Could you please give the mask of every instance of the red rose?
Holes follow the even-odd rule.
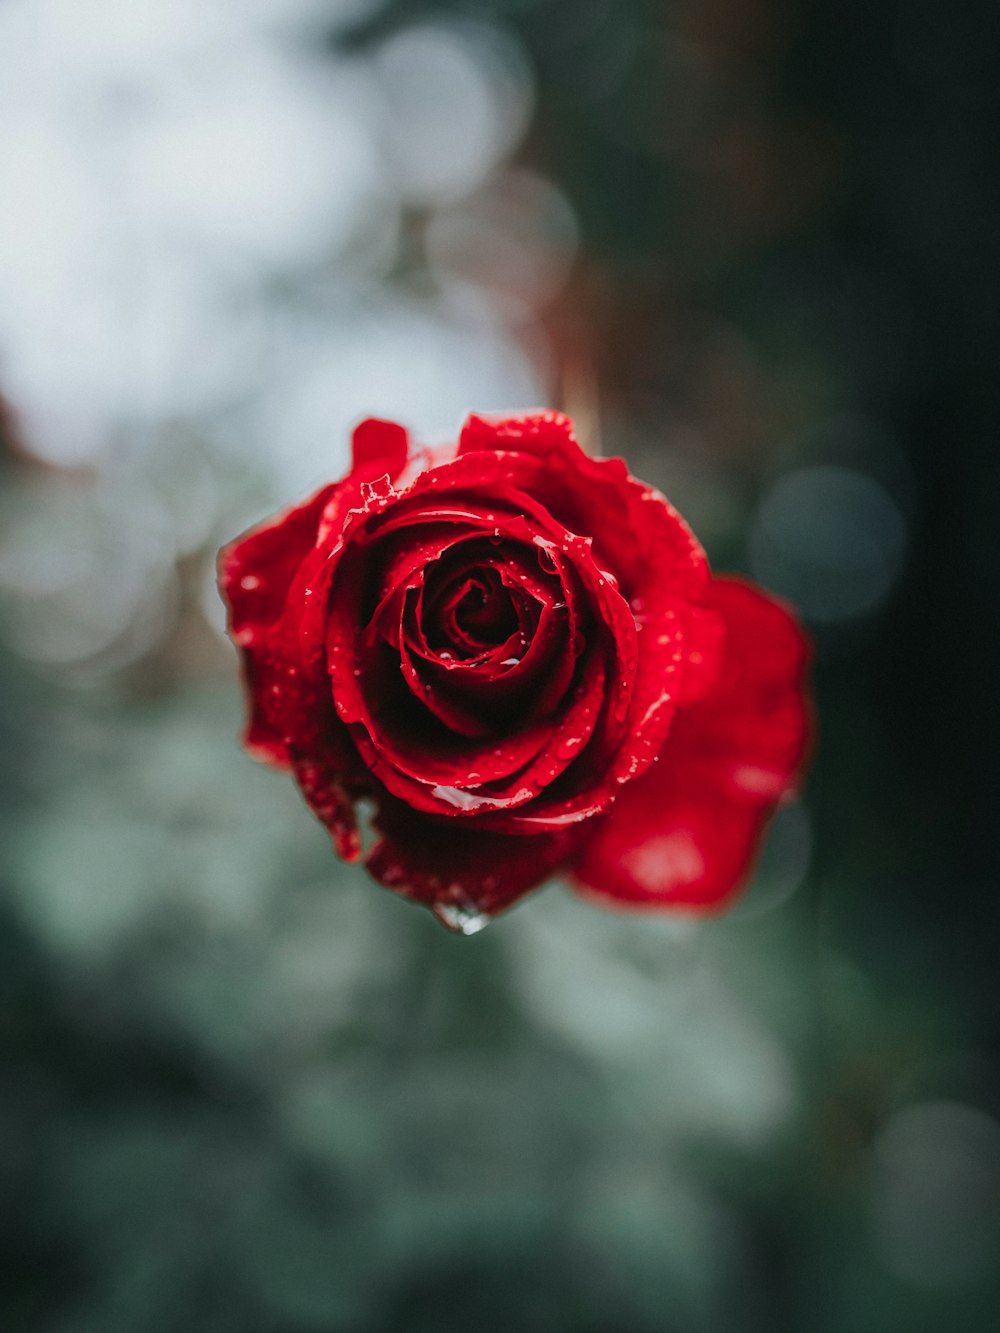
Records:
[[[577,447],[568,418],[547,412],[506,420],[468,419],[456,447],[414,450],[402,426],[370,419],[356,429],[350,475],[222,549],[219,569],[233,639],[241,650],[251,713],[245,742],[256,756],[289,768],[344,859],[360,857],[354,802],[371,799],[378,838],[365,863],[376,880],[431,907],[446,924],[470,931],[558,870],[611,905],[715,909],[746,876],[768,817],[795,781],[807,747],[806,642],[787,610],[744,581],[712,577],[699,542],[661,494],[631,477],[621,459],[591,459]]]

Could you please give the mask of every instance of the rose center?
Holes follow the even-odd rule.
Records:
[[[517,627],[517,617],[508,592],[494,570],[486,570],[482,575],[470,579],[469,586],[456,605],[454,614],[455,624],[464,635],[477,640],[485,646],[497,644],[506,640]]]
[[[449,581],[437,597],[430,598],[425,617],[424,631],[429,645],[440,651],[455,653],[463,657],[476,656],[505,642],[518,628],[518,616],[509,590],[496,570],[491,568],[477,568]]]

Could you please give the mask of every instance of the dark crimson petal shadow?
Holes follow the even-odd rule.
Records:
[[[458,568],[459,577],[430,599],[424,594],[419,615],[408,617],[406,643],[421,660],[419,668],[426,683],[490,717],[499,708],[508,729],[519,699],[532,689],[536,697],[527,714],[538,717],[563,696],[584,643],[575,609],[571,618],[568,606],[574,590],[566,588],[560,579],[539,569],[535,547],[509,546],[481,548],[468,544],[468,569]],[[485,643],[468,637],[454,620],[454,606],[464,588],[480,577],[475,571],[484,571],[506,590],[517,625],[509,637],[488,649]],[[438,620],[446,641],[450,637],[468,648],[469,656],[446,654],[428,644],[423,626],[433,627]]]
[[[778,802],[792,791],[809,747],[810,721],[804,681],[809,658],[809,643],[788,610],[754,587],[737,579],[715,579],[705,601],[725,622],[727,637],[721,674],[714,690],[701,701],[679,711],[656,765],[622,790],[614,806],[584,843],[573,869],[581,891],[620,906],[683,908],[701,912],[720,909],[749,874],[763,831]]]
[[[578,840],[578,831],[570,829],[533,837],[511,837],[431,819],[390,798],[382,799],[373,823],[381,837],[366,857],[366,868],[381,884],[428,906],[444,906],[495,916],[545,881],[571,854]]]
[[[564,696],[574,673],[583,642],[574,643],[572,626],[566,607],[545,605],[525,651],[517,664],[498,671],[489,669],[489,662],[482,659],[445,661],[425,655],[421,669],[422,678],[440,691],[446,691],[451,701],[473,713],[489,731],[500,729],[515,715],[528,722],[549,717]],[[503,662],[506,645],[493,655]]]

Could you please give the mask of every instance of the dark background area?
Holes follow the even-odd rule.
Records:
[[[0,327],[0,387],[7,399],[3,476],[2,835],[2,1325],[58,1333],[467,1329],[697,1333],[989,1333],[1000,1319],[1000,1032],[998,1028],[998,585],[1000,10],[994,5],[558,0],[399,1],[378,6],[312,6],[302,45],[344,79],[374,68],[391,150],[393,96],[449,98],[439,48],[392,44],[402,32],[457,34],[489,70],[507,60],[526,96],[515,129],[469,181],[436,186],[459,123],[429,119],[430,173],[392,195],[395,225],[376,268],[352,246],[258,269],[267,335],[249,387],[210,404],[104,414],[94,455],[60,458],[15,382],[18,311]],[[209,584],[217,544],[292,495],[258,391],[289,359],[275,326],[338,327],[368,377],[343,412],[391,414],[410,374],[472,394],[485,308],[493,337],[530,369],[499,372],[465,409],[515,407],[539,391],[576,417],[582,436],[660,486],[691,521],[718,568],[741,568],[799,604],[815,638],[819,745],[802,804],[781,813],[756,880],[732,914],[708,923],[603,914],[552,885],[469,941],[339,865],[287,782],[255,768],[237,749],[241,701]],[[424,326],[371,325],[368,312],[384,300],[436,320],[433,363]],[[139,73],[107,114],[124,118],[153,75]],[[416,170],[388,153],[385,192]],[[316,475],[336,475],[346,456],[341,438]],[[119,585],[125,566],[144,575],[130,601]],[[79,623],[79,645],[45,635]],[[23,207],[17,176],[1,209]],[[124,605],[103,639],[86,635]]]

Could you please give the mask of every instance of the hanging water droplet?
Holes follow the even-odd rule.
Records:
[[[557,563],[551,551],[551,544],[546,542],[543,538],[536,537],[534,540],[535,544],[538,548],[537,556],[540,567],[545,571],[552,574],[556,573],[558,568]]]
[[[467,900],[463,899],[455,901],[436,903],[432,909],[433,913],[442,924],[456,933],[467,936],[476,934],[489,925],[492,919],[488,913],[483,912]]]

